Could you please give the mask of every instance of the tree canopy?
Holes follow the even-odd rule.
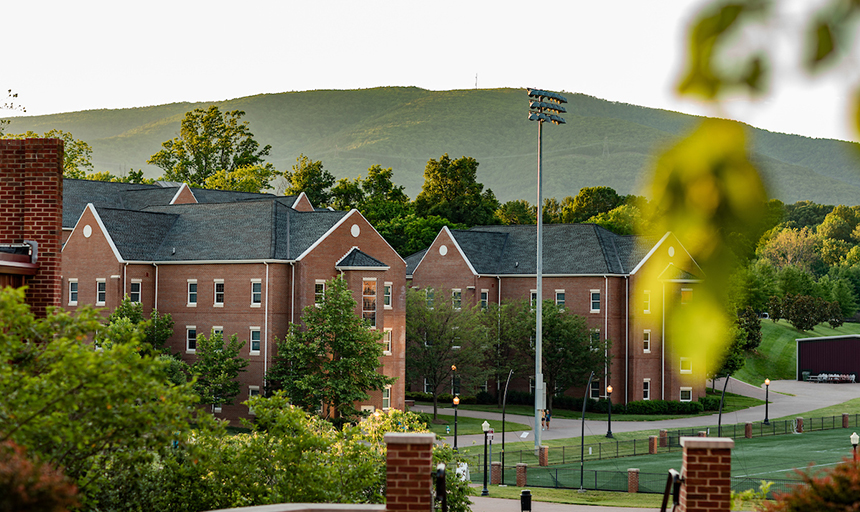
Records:
[[[432,159],[428,161],[424,171],[424,183],[421,191],[415,199],[415,213],[420,216],[437,215],[455,223],[461,223],[470,226],[493,224],[495,211],[499,208],[499,204],[490,188],[484,191],[483,184],[477,182],[477,172],[478,162],[473,158],[464,156],[454,161],[446,153],[438,160]]]

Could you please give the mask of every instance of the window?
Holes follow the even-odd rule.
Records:
[[[531,290],[530,295],[530,299],[531,309],[535,309],[537,302],[537,290]]]
[[[482,289],[480,293],[480,306],[482,310],[486,310],[488,307],[488,298],[489,290],[486,289]]]
[[[600,313],[600,290],[590,290],[590,313]]]
[[[257,355],[260,353],[261,341],[261,334],[260,327],[256,326],[252,326],[250,329],[250,355]]]
[[[133,279],[130,285],[130,289],[129,300],[133,303],[141,303],[141,279]]]
[[[315,284],[314,293],[314,302],[316,307],[320,307],[323,303],[325,294],[325,281],[321,280],[316,280]]]
[[[387,411],[390,407],[391,395],[391,386],[387,385],[382,391],[382,409]]]
[[[106,279],[97,279],[97,291],[96,304],[97,306],[101,305],[101,306],[105,305],[106,301]]]
[[[212,412],[215,413],[220,413],[222,412],[222,408],[220,403],[218,404],[213,404],[212,407]]]
[[[221,336],[223,340],[223,326],[213,326],[212,329],[212,335],[214,335]]]
[[[195,353],[196,351],[197,334],[196,330],[196,326],[186,326],[186,353]]]
[[[197,279],[187,279],[187,307],[196,307],[197,303]]]
[[[650,400],[650,387],[651,379],[647,378],[643,380],[643,400]]]
[[[680,390],[680,401],[683,402],[691,402],[692,400],[692,388],[690,387],[681,387]]]
[[[682,357],[680,359],[680,374],[692,374],[692,358]]]
[[[434,304],[435,292],[432,288],[429,288],[425,290],[426,302],[428,308],[432,309],[434,308]]]
[[[462,293],[461,289],[452,289],[452,304],[453,308],[457,310],[461,309],[462,305]]]
[[[681,291],[681,305],[686,304],[691,303],[693,290],[690,288],[682,288]]]
[[[252,279],[251,282],[251,307],[260,307],[262,300],[262,295],[261,291],[262,287],[261,280],[259,279]]]
[[[68,306],[76,306],[78,302],[78,279],[69,279],[69,297]]]
[[[387,327],[384,331],[383,339],[382,337],[383,351],[384,355],[391,355],[392,351],[392,329]]]
[[[255,397],[260,396],[260,387],[258,386],[249,386],[249,388],[248,397],[251,398]],[[249,407],[249,414],[254,415],[255,415],[253,408]]]
[[[601,389],[599,380],[592,380],[591,383],[590,394],[590,398],[596,400],[600,398],[600,391]]]
[[[392,309],[392,288],[393,284],[390,282],[385,282],[383,289],[383,304],[385,309]]]
[[[643,314],[650,314],[651,310],[651,294],[650,290],[645,290],[643,296]]]
[[[223,279],[214,279],[214,307],[223,307],[224,303],[224,295],[225,287]]]
[[[367,320],[371,327],[376,327],[376,288],[377,284],[375,279],[372,278],[363,280],[362,297],[362,317]]]
[[[650,353],[651,351],[651,331],[649,330],[644,330],[643,335],[643,352],[646,353]]]
[[[564,307],[565,303],[565,290],[556,290],[555,293],[555,301],[556,305],[562,308]]]
[[[424,388],[424,393],[433,393],[433,391],[432,386],[431,386],[426,378],[424,378],[423,386]]]
[[[602,347],[600,335],[600,329],[591,329],[590,334],[590,343],[592,351],[599,351]]]

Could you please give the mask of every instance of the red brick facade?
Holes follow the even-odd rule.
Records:
[[[680,512],[728,512],[731,508],[731,451],[734,446],[734,440],[727,438],[681,438],[683,449],[683,467],[682,476],[684,480],[681,486],[679,508]]]
[[[432,486],[432,447],[436,436],[432,434],[414,434],[390,433],[385,435],[387,450],[386,510],[391,511],[416,512],[429,512],[433,510],[433,506],[431,490]]]

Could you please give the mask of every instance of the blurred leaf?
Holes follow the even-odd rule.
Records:
[[[815,17],[812,21],[808,33],[806,64],[810,71],[816,71],[839,56],[849,46],[852,33],[850,25],[854,23],[855,17],[860,11],[860,3],[854,0],[834,0],[817,12]]]

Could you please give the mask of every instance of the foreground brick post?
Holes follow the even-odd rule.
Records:
[[[639,487],[639,468],[628,468],[628,493],[638,493]]]
[[[803,418],[801,417],[797,417],[797,433],[803,433]]]
[[[745,425],[744,434],[745,438],[750,439],[752,438],[753,431],[753,427],[751,422],[747,422]]]
[[[548,466],[548,446],[539,446],[539,466]]]
[[[849,414],[847,413],[843,413],[842,416],[842,428],[849,428]]]
[[[668,445],[668,431],[666,430],[660,430],[659,433],[659,446],[662,447],[667,447]]]
[[[656,454],[658,449],[658,440],[657,436],[649,436],[649,454]]]
[[[490,484],[495,485],[501,484],[502,465],[500,461],[494,461],[491,463]]]
[[[707,437],[707,431],[699,431],[698,433],[698,437],[702,438]]]
[[[735,442],[729,438],[709,438],[685,437],[680,440],[683,448],[683,468],[681,473],[684,481],[681,487],[679,511],[684,512],[729,512],[731,504],[730,496],[731,490],[731,451]]]
[[[387,433],[384,438],[387,446],[387,474],[386,511],[430,512],[433,508],[431,492],[432,486],[432,447],[435,440],[435,434],[429,434]],[[455,471],[452,466],[448,471]]]
[[[527,479],[527,463],[517,463],[516,468],[516,485],[519,487],[525,487]]]

